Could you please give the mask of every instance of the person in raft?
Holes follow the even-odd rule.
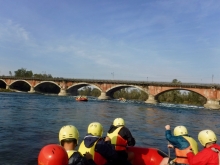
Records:
[[[44,146],[41,150],[38,156],[38,165],[68,165],[68,156],[64,148],[61,146],[57,144],[51,144]]]
[[[125,122],[123,118],[118,118],[114,119],[113,123],[110,127],[108,131],[107,136],[110,140],[111,138],[111,145],[112,143],[115,147],[116,152],[117,150],[118,158],[119,158],[118,163],[125,164],[131,164],[133,163],[134,153],[132,152],[127,152],[126,149],[127,146],[134,146],[136,142],[135,143],[135,139],[132,135],[130,131],[126,126],[125,128]]]
[[[187,157],[190,165],[219,165],[220,163],[220,145],[216,144],[217,140],[217,138],[215,134],[212,130],[202,130],[198,135],[198,139],[203,147],[205,148],[199,152],[195,155],[192,151],[188,149]]]
[[[78,153],[75,149],[78,143],[79,137],[79,133],[76,127],[72,125],[66,125],[61,128],[59,132],[59,141],[61,146],[63,146],[66,151],[68,155],[69,161],[68,165],[96,165],[92,158],[92,155],[88,153],[85,153],[84,156],[79,152]]]
[[[165,136],[169,143],[168,147],[176,149],[175,150],[176,158],[172,161],[174,161],[176,165],[188,165],[189,163],[187,157],[187,153],[188,149],[191,149],[194,154],[197,154],[198,152],[198,147],[197,143],[193,138],[188,135],[188,132],[185,126],[178,126],[174,128],[174,133],[173,131],[174,137],[172,134],[170,129],[170,125],[166,125],[165,127],[166,131],[165,132]]]
[[[113,161],[117,159],[117,154],[110,142],[105,140],[105,137],[102,137],[103,131],[103,126],[98,122],[94,122],[88,125],[87,135],[84,138],[84,139],[81,143],[78,151],[82,154],[86,153],[87,152],[91,153],[94,161],[97,165],[115,165]]]

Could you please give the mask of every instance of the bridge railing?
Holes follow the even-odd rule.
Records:
[[[215,84],[195,83],[179,83],[165,82],[147,81],[143,81],[125,80],[117,80],[99,79],[87,79],[69,78],[56,77],[54,78],[43,78],[27,77],[23,77],[5,76],[0,76],[0,79],[4,79],[23,80],[29,80],[48,81],[66,81],[77,82],[96,83],[106,83],[119,84],[136,85],[151,86],[149,85],[158,86],[163,86],[182,87],[192,87],[209,88],[220,89],[220,84]]]

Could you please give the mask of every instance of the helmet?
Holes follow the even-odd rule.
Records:
[[[200,131],[200,133],[198,135],[198,139],[202,145],[203,146],[205,147],[206,144],[212,142],[216,142],[217,140],[217,138],[215,134],[212,130],[202,130],[204,131]]]
[[[62,146],[55,144],[51,144],[44,146],[41,150],[38,156],[38,165],[68,165],[68,156],[65,150]]]
[[[116,126],[124,126],[125,124],[124,119],[122,118],[117,118],[113,121],[113,125]]]
[[[65,126],[64,126],[60,129],[59,134],[59,141],[61,142],[62,140],[69,139],[76,139],[76,140],[78,144],[79,134],[79,133],[76,127],[72,125],[67,125]]]
[[[174,129],[174,136],[187,135],[188,133],[188,132],[185,126],[176,126]]]
[[[103,133],[103,126],[98,122],[95,122],[91,123],[88,127],[88,133],[89,133],[96,136],[100,136],[101,137]]]

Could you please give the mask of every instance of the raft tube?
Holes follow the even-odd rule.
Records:
[[[134,156],[133,165],[159,165],[166,156],[167,159],[168,155],[158,149],[154,148],[147,148],[134,146],[132,147],[127,147],[127,151],[129,152],[133,152],[134,154]]]

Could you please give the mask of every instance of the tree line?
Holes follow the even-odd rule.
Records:
[[[35,74],[31,71],[33,70],[28,70],[24,68],[20,68],[22,69],[19,69],[15,71],[14,72],[14,76],[11,71],[9,71],[9,75],[11,76],[18,77],[27,77],[42,78],[53,78],[51,74],[46,74],[46,72],[41,74],[37,74],[36,72]]]

